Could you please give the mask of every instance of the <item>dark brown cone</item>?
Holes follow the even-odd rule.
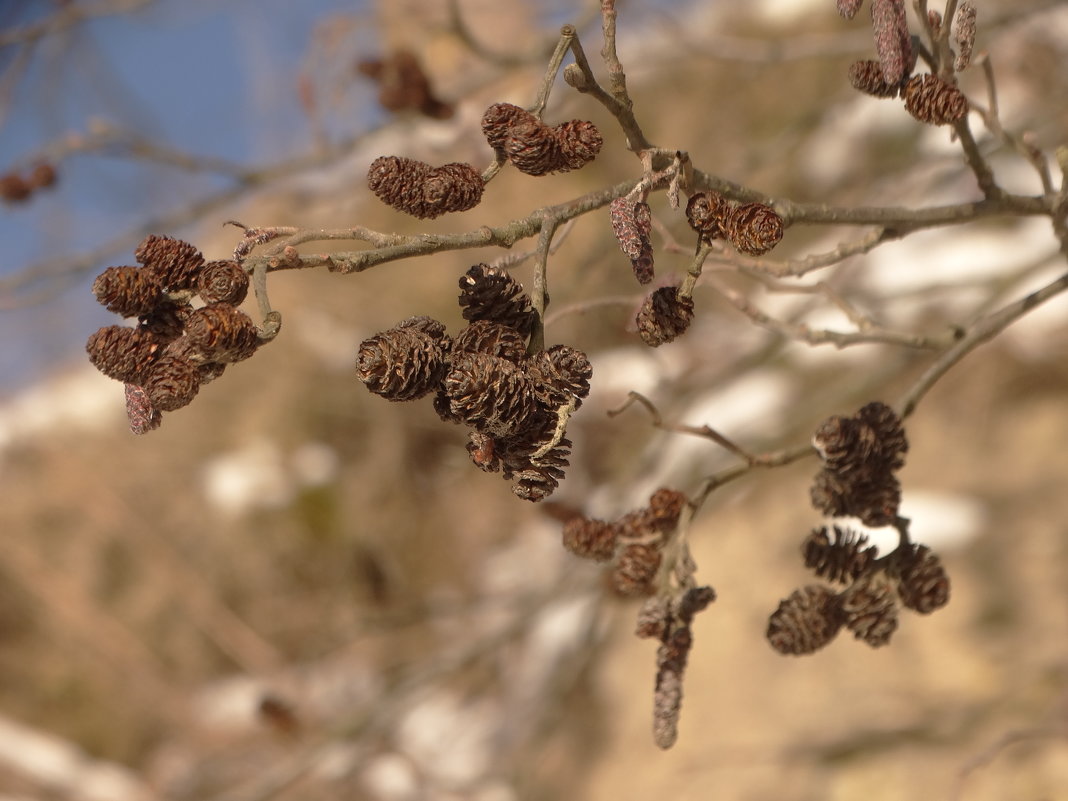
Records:
[[[536,318],[536,314],[522,286],[507,273],[484,264],[478,264],[471,267],[459,282],[460,291],[459,300],[463,318],[470,321],[487,320],[497,322],[515,329],[525,338],[529,336]]]
[[[578,170],[596,158],[603,145],[603,138],[597,127],[592,122],[580,120],[572,120],[556,126],[553,130],[555,136],[559,144],[559,150],[562,161],[559,171]]]
[[[904,606],[922,614],[928,614],[948,603],[950,592],[949,580],[938,556],[924,545],[912,545],[900,556],[894,555],[891,571],[899,580],[898,592]]]
[[[877,401],[866,405],[852,417],[832,416],[819,425],[813,437],[813,443],[827,467],[831,471],[844,474],[862,469],[873,471],[892,471],[902,468],[908,445],[901,420],[891,407]]]
[[[393,401],[408,401],[422,397],[437,388],[447,369],[447,358],[451,344],[442,323],[427,317],[415,317],[361,342],[357,358],[357,377],[374,393]]]
[[[688,201],[686,211],[687,219],[691,228],[698,233],[701,241],[709,243],[716,239],[725,237],[724,226],[731,209],[730,203],[720,194],[714,191],[693,194]]]
[[[882,68],[884,80],[891,85],[898,84],[906,78],[913,60],[911,36],[908,30],[905,5],[904,0],[871,0],[872,21],[876,48]]]
[[[161,302],[164,286],[158,275],[153,269],[131,266],[119,266],[107,268],[96,277],[92,285],[92,290],[97,300],[109,310],[124,317],[133,317],[148,314]]]
[[[538,123],[537,117],[524,109],[509,103],[497,103],[490,106],[484,114],[481,123],[483,132],[489,144],[500,157],[504,157],[505,144],[508,138],[510,129],[517,124],[522,124]]]
[[[142,387],[127,383],[125,389],[126,410],[132,434],[141,435],[160,427],[162,419],[162,413],[153,407],[146,393]]]
[[[186,359],[165,355],[158,360],[147,375],[143,388],[152,406],[159,411],[173,411],[188,405],[198,393],[200,384],[200,375],[196,365]]]
[[[88,338],[86,349],[91,363],[106,376],[125,383],[140,384],[158,357],[161,346],[161,341],[148,330],[115,325],[101,328]]]
[[[856,415],[857,420],[868,428],[861,435],[871,437],[875,444],[871,448],[879,464],[890,470],[899,470],[904,464],[904,455],[908,449],[908,443],[901,419],[891,407],[879,401],[873,401],[861,408]]]
[[[877,97],[883,98],[896,97],[900,92],[901,84],[889,84],[884,80],[881,64],[874,60],[857,60],[850,65],[848,74],[851,85],[858,90]]]
[[[398,49],[383,59],[362,61],[357,64],[357,71],[377,81],[379,85],[378,101],[384,108],[391,111],[415,110],[436,119],[443,119],[453,116],[454,108],[434,97],[429,80],[415,55],[407,49]]]
[[[902,92],[906,107],[910,114],[922,122],[935,125],[949,125],[963,118],[968,113],[968,100],[960,90],[931,74],[915,75],[907,81]]]
[[[801,548],[805,566],[813,570],[816,575],[832,582],[841,583],[849,583],[867,571],[877,554],[877,548],[867,545],[867,537],[849,529],[833,526],[834,542],[829,539],[827,527],[813,530],[803,543]]]
[[[503,150],[509,161],[522,173],[533,176],[541,176],[567,169],[559,141],[553,129],[536,120],[527,120],[510,126]]]
[[[511,491],[518,497],[533,502],[538,502],[549,496],[558,486],[564,475],[565,468],[569,466],[569,460],[572,444],[569,439],[563,438],[543,456],[530,458],[529,466],[513,471],[506,468],[504,477],[516,479]]]
[[[616,560],[612,574],[613,587],[621,595],[627,597],[639,597],[652,595],[655,591],[655,579],[663,556],[659,549],[647,544],[635,543],[623,547]]]
[[[859,9],[862,3],[862,0],[837,0],[837,8],[839,13],[846,19],[852,19]]]
[[[898,624],[897,605],[892,593],[892,587],[888,581],[880,572],[861,578],[843,592],[839,598],[840,609],[847,628],[854,633],[856,638],[862,640],[872,647],[879,647],[888,643]]]
[[[690,297],[678,297],[678,287],[666,286],[657,289],[647,297],[638,313],[636,320],[639,335],[644,342],[652,348],[674,340],[688,328],[693,316],[693,302]]]
[[[828,644],[837,634],[842,624],[837,595],[833,590],[821,585],[810,585],[795,591],[779,604],[778,608],[770,617],[766,636],[773,648],[783,654],[800,655],[812,653]]]
[[[151,312],[140,317],[140,327],[153,333],[162,341],[170,341],[182,335],[189,318],[193,311],[192,305],[187,302],[179,302],[167,300],[156,306]]]
[[[466,211],[478,205],[481,201],[484,189],[484,182],[479,171],[469,164],[452,162],[433,169],[427,177],[423,187],[423,213],[415,216],[432,219],[445,213]]]
[[[246,298],[249,286],[249,276],[235,260],[210,261],[204,265],[198,278],[197,289],[199,296],[206,304],[224,303],[234,306],[240,305]]]
[[[150,234],[137,246],[134,256],[139,263],[152,268],[158,275],[166,290],[172,292],[193,289],[204,261],[203,256],[192,244],[166,236]]]
[[[861,469],[854,473],[841,473],[823,469],[817,475],[810,492],[813,507],[830,517],[857,516],[865,525],[878,527],[895,523],[901,499],[900,481],[889,471],[872,471]]]
[[[771,250],[782,238],[784,228],[783,219],[770,207],[757,201],[736,206],[725,219],[724,227],[727,237],[736,250],[749,256],[759,256]]]
[[[601,520],[577,517],[566,522],[563,529],[563,544],[566,549],[577,556],[603,562],[611,560],[616,550],[618,531],[614,525]]]
[[[526,338],[515,329],[509,326],[489,320],[474,320],[456,336],[453,346],[453,352],[478,352],[500,357],[519,366],[527,360],[526,345]]]
[[[556,345],[538,353],[529,361],[527,368],[528,374],[534,379],[538,395],[549,408],[557,408],[574,398],[576,408],[580,407],[582,401],[589,393],[592,368],[585,353],[575,348],[565,345]]]
[[[626,197],[614,199],[609,207],[611,223],[616,239],[625,255],[630,258],[636,279],[642,284],[649,284],[654,279],[654,265],[652,249],[649,237],[651,230],[651,210],[647,203],[640,201],[635,203]]]
[[[187,336],[182,336],[169,342],[163,350],[162,355],[178,357],[189,361],[196,366],[200,375],[200,385],[203,386],[221,376],[225,372],[226,364],[221,362],[212,361],[212,355],[206,351]]]
[[[450,413],[477,430],[497,436],[509,436],[522,431],[532,423],[539,411],[531,381],[521,369],[505,359],[480,353],[457,353],[452,356],[451,367],[443,379],[444,390],[450,401]]]
[[[225,363],[241,361],[251,356],[259,345],[258,330],[248,315],[228,304],[217,303],[196,310],[190,315],[186,328],[186,335],[204,351],[209,361]]]

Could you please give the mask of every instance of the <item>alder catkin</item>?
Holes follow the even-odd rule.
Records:
[[[654,279],[654,265],[652,248],[649,237],[651,232],[651,209],[645,201],[634,201],[625,196],[614,200],[609,204],[610,219],[614,235],[623,253],[630,258],[634,274],[640,284],[648,284]]]
[[[898,84],[905,78],[913,59],[911,36],[908,29],[904,0],[871,0],[871,12],[876,49],[886,83],[891,85]]]
[[[967,68],[970,63],[975,41],[977,12],[975,6],[968,2],[962,2],[958,7],[955,19],[954,30],[954,35],[958,48],[954,66],[955,71],[960,72]]]

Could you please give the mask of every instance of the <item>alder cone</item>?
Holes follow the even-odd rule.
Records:
[[[683,509],[687,502],[687,497],[681,492],[668,488],[660,488],[654,492],[649,501],[650,521],[651,526],[666,535],[675,529]]]
[[[782,239],[784,227],[783,219],[771,207],[759,202],[752,202],[737,206],[727,216],[724,223],[724,229],[732,245],[741,253],[752,256],[759,256],[771,250]]]
[[[536,393],[543,404],[550,409],[556,409],[574,400],[576,410],[581,406],[581,402],[589,393],[592,368],[585,353],[568,345],[556,345],[535,355],[527,361],[526,370],[534,381]]]
[[[432,219],[449,212],[465,211],[477,205],[481,200],[484,184],[480,173],[469,164],[451,163],[436,168],[424,162],[397,156],[382,156],[374,160],[368,169],[368,186],[377,197],[391,207],[421,219]]]
[[[167,300],[159,304],[148,313],[140,316],[140,327],[153,333],[162,341],[168,342],[181,336],[188,320],[193,311],[191,303]]]
[[[202,254],[191,243],[165,236],[150,234],[135,249],[135,258],[139,263],[152,268],[158,275],[166,290],[170,292],[193,289],[204,262]]]
[[[728,201],[720,193],[713,191],[692,194],[687,202],[686,215],[691,228],[698,234],[701,241],[709,243],[716,239],[725,237],[724,226],[731,207]]]
[[[572,120],[554,127],[553,132],[558,142],[562,166],[557,169],[560,171],[578,170],[594,160],[603,146],[603,137],[594,123],[582,120]]]
[[[370,391],[392,401],[408,401],[422,397],[437,388],[447,368],[447,359],[451,344],[443,324],[428,317],[412,317],[395,327],[361,342],[357,358],[357,375]]]
[[[847,628],[854,633],[856,638],[862,640],[872,647],[879,647],[888,643],[898,624],[897,605],[892,595],[890,583],[880,574],[873,574],[860,579],[844,591],[839,598],[839,607]]]
[[[236,261],[229,260],[207,262],[201,270],[198,278],[197,287],[199,296],[206,304],[221,303],[238,306],[245,300],[249,287],[249,276]]]
[[[857,60],[850,65],[848,74],[851,85],[858,90],[871,95],[882,98],[896,97],[901,89],[901,83],[890,84],[885,80],[881,65],[877,60]]]
[[[686,331],[692,321],[694,306],[691,298],[678,296],[678,287],[666,286],[657,289],[647,297],[637,315],[636,321],[639,335],[644,342],[651,347],[656,347],[673,340]]]
[[[509,130],[514,126],[520,124],[540,123],[534,115],[522,108],[509,103],[495,103],[485,111],[481,121],[482,131],[490,145],[502,159],[505,155],[505,145],[509,135]]]
[[[549,496],[558,486],[565,474],[565,468],[569,466],[569,459],[572,443],[569,439],[563,438],[541,457],[531,458],[529,464],[518,469],[512,469],[506,466],[505,477],[516,479],[512,489],[513,493],[520,498],[533,502],[538,502]]]
[[[148,314],[160,303],[164,290],[164,285],[155,271],[149,268],[130,266],[117,266],[107,268],[96,277],[92,285],[92,290],[97,300],[109,310],[124,317],[133,317]]]
[[[615,555],[618,533],[614,525],[605,521],[577,516],[566,522],[563,529],[563,544],[565,549],[578,556],[600,562],[607,562]]]
[[[833,543],[830,538],[826,527],[812,531],[802,544],[802,553],[805,566],[811,569],[818,576],[837,583],[849,583],[867,571],[877,555],[877,549],[867,545],[867,536],[835,525]]]
[[[108,377],[125,383],[140,384],[158,357],[161,346],[160,339],[145,329],[114,325],[101,328],[90,336],[86,344],[86,349],[91,363],[101,372]]]
[[[962,119],[968,112],[968,101],[965,95],[956,87],[931,74],[915,75],[908,80],[902,91],[906,108],[912,116],[922,122],[935,125],[950,125]]]
[[[518,331],[524,338],[529,336],[536,318],[536,314],[522,286],[506,272],[482,263],[471,267],[459,281],[460,294],[459,301],[463,318],[470,321],[487,320],[508,326]]]
[[[458,353],[453,355],[450,368],[443,380],[444,391],[449,400],[449,414],[479,431],[497,436],[508,436],[521,432],[535,419],[539,411],[531,380],[519,367],[502,358],[480,353]]]
[[[516,364],[520,364],[526,361],[526,338],[510,326],[490,320],[474,320],[457,335],[453,344],[453,352],[485,353],[503,358]]]
[[[17,173],[10,172],[0,176],[0,199],[10,203],[18,203],[28,200],[32,195],[34,190],[34,186]]]
[[[810,585],[794,591],[787,599],[782,601],[777,609],[770,617],[766,637],[773,648],[781,653],[791,655],[802,655],[812,653],[828,644],[836,636],[842,625],[837,593],[821,585]]]
[[[899,580],[898,593],[904,606],[922,614],[928,614],[948,604],[950,589],[949,579],[938,556],[927,547],[922,545],[912,545],[899,557],[892,562],[892,572]]]
[[[503,148],[503,152],[511,163],[522,173],[533,176],[541,176],[568,169],[561,147],[561,142],[555,131],[536,119],[520,121],[510,127]]]
[[[186,328],[186,335],[204,351],[207,361],[226,363],[241,361],[251,356],[259,345],[258,329],[248,315],[228,304],[217,303],[195,310],[189,317]]]
[[[160,357],[146,376],[143,388],[152,406],[161,412],[177,410],[189,404],[197,395],[200,385],[200,374],[196,365],[187,359],[176,356],[165,355]]]
[[[652,595],[655,591],[655,579],[663,556],[659,549],[651,545],[640,543],[625,545],[618,555],[612,574],[613,586],[618,593],[626,597],[639,597]]]

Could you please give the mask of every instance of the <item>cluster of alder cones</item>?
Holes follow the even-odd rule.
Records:
[[[925,615],[947,604],[950,583],[938,556],[928,548],[908,541],[898,510],[901,496],[900,485],[894,473],[902,467],[907,441],[899,417],[887,405],[873,401],[851,417],[833,416],[820,425],[813,442],[821,458],[821,468],[812,487],[812,504],[830,518],[853,517],[870,526],[895,525],[902,539],[897,548],[881,558],[866,536],[846,526],[827,526],[814,530],[805,540],[801,548],[805,565],[819,577],[845,587],[840,590],[821,584],[807,585],[793,592],[770,617],[766,638],[780,653],[800,655],[814,652],[830,642],[843,627],[851,631],[856,638],[875,648],[887,644],[898,625],[898,604]]]
[[[357,360],[357,375],[372,392],[393,401],[408,401],[434,394],[434,408],[444,421],[465,424],[471,429],[467,448],[473,463],[486,472],[501,472],[518,497],[537,502],[554,492],[566,469],[572,443],[565,437],[567,420],[588,393],[592,369],[584,352],[562,344],[530,354],[527,344],[537,316],[521,285],[504,271],[481,264],[471,267],[460,280],[459,303],[467,326],[452,338],[443,323],[425,316],[413,317],[360,343]]]
[[[969,105],[966,96],[952,83],[935,74],[912,74],[917,60],[917,53],[908,29],[904,0],[872,0],[871,7],[874,37],[878,60],[858,60],[849,67],[849,79],[854,88],[877,97],[888,98],[903,97],[908,113],[922,122],[934,125],[951,125],[967,115]],[[957,8],[954,30],[957,51],[952,69],[959,73],[969,65],[976,35],[976,9],[971,3],[962,2]],[[862,0],[837,0],[838,10],[845,18],[852,18],[859,9]],[[943,23],[939,12],[929,11],[928,24],[936,36]]]
[[[188,406],[203,385],[222,375],[227,364],[249,358],[260,344],[259,331],[250,317],[236,307],[246,298],[250,278],[237,261],[207,261],[192,244],[165,236],[148,235],[135,250],[136,266],[109,266],[93,280],[92,291],[101,305],[125,318],[137,318],[136,326],[118,325],[104,326],[89,337],[86,347],[91,363],[107,376],[124,383],[131,429],[137,435],[159,427],[163,413]]]
[[[594,159],[603,145],[601,134],[591,121],[574,120],[550,127],[533,114],[513,104],[497,103],[489,107],[482,118],[482,129],[498,160],[510,162],[525,174],[539,176],[579,169]],[[436,167],[418,160],[397,156],[383,156],[374,160],[368,169],[368,186],[377,197],[391,207],[421,219],[433,219],[446,213],[466,211],[478,205],[481,201],[485,186],[481,173],[469,163],[455,162]]]
[[[770,205],[758,202],[734,203],[715,191],[693,193],[687,203],[686,218],[703,243],[725,238],[740,253],[750,256],[761,256],[776,246],[784,234],[784,220]],[[643,286],[654,280],[654,257],[650,239],[652,217],[650,208],[644,197],[637,199],[628,195],[613,200],[609,207],[610,220],[615,237],[623,253],[630,259],[635,277]],[[677,285],[666,285],[656,289],[645,298],[636,316],[636,327],[642,341],[653,348],[674,340],[688,329],[694,314],[694,300]]]

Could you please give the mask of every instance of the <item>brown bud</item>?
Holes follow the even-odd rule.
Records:
[[[639,335],[646,344],[653,348],[672,341],[684,332],[689,326],[693,316],[693,302],[691,298],[678,296],[678,287],[666,286],[657,289],[647,297],[638,313],[636,320]]]
[[[21,176],[13,172],[8,173],[0,176],[0,199],[10,203],[17,203],[25,201],[29,199],[33,192],[34,187]]]
[[[225,363],[241,361],[251,356],[259,345],[258,329],[248,315],[228,304],[216,303],[196,310],[190,315],[186,328],[186,335],[203,350],[209,361]]]
[[[459,302],[464,319],[471,321],[486,320],[497,322],[515,329],[525,338],[530,334],[534,324],[536,314],[522,286],[506,272],[482,263],[471,267],[459,282],[460,291]]]
[[[724,229],[728,238],[735,249],[744,254],[752,256],[760,256],[772,249],[782,238],[784,226],[783,220],[771,207],[759,202],[752,202],[737,206],[728,215],[724,224]]]
[[[131,317],[149,314],[161,303],[164,288],[163,284],[156,272],[149,268],[129,266],[107,267],[92,283],[92,290],[97,300],[109,310],[125,317]]]
[[[451,344],[442,323],[427,317],[414,317],[361,343],[357,359],[357,377],[374,393],[393,401],[406,401],[423,397],[437,387],[447,368],[446,359]]]
[[[694,193],[687,202],[686,215],[691,228],[698,233],[701,241],[709,243],[715,239],[725,237],[724,226],[731,209],[730,203],[720,193],[713,191]]]
[[[906,107],[910,114],[922,122],[935,125],[949,125],[962,119],[968,112],[968,101],[965,95],[956,87],[931,74],[915,75],[907,81],[902,92]]]
[[[654,277],[653,253],[649,237],[651,230],[651,209],[645,201],[634,202],[625,196],[613,200],[609,207],[611,224],[617,241],[625,255],[630,258],[635,276],[640,284],[649,284]]]
[[[902,84],[888,84],[883,75],[881,64],[874,60],[857,60],[850,65],[848,74],[851,85],[858,90],[877,97],[896,97],[899,93]]]
[[[104,374],[111,378],[126,383],[139,384],[158,357],[161,346],[160,340],[149,331],[143,329],[114,325],[101,328],[89,337],[86,348],[91,363]]]
[[[913,60],[911,36],[908,29],[904,0],[871,0],[871,11],[876,48],[882,68],[884,80],[891,85],[899,84],[906,77]]]
[[[834,591],[821,585],[810,585],[795,591],[786,599],[781,602],[769,620],[766,636],[773,648],[783,654],[800,655],[812,653],[828,644],[837,634],[843,623],[838,605],[838,596]]]
[[[200,390],[200,375],[196,365],[186,359],[174,356],[164,355],[158,359],[146,377],[143,388],[153,408],[160,411],[173,411],[189,404]]]
[[[235,306],[240,305],[246,298],[249,286],[249,276],[235,260],[210,261],[204,265],[198,277],[197,290],[200,297],[207,304],[220,302]]]
[[[194,288],[200,270],[204,263],[203,255],[191,244],[174,238],[152,234],[146,237],[137,247],[134,254],[138,263],[150,267],[156,272],[167,291],[180,291]]]
[[[603,562],[611,560],[615,553],[618,535],[618,531],[613,524],[601,520],[577,517],[566,522],[563,529],[563,544],[566,549],[577,556]]]
[[[140,435],[156,429],[161,425],[162,413],[153,407],[144,389],[137,385],[126,383],[125,390],[126,410],[132,434]]]

